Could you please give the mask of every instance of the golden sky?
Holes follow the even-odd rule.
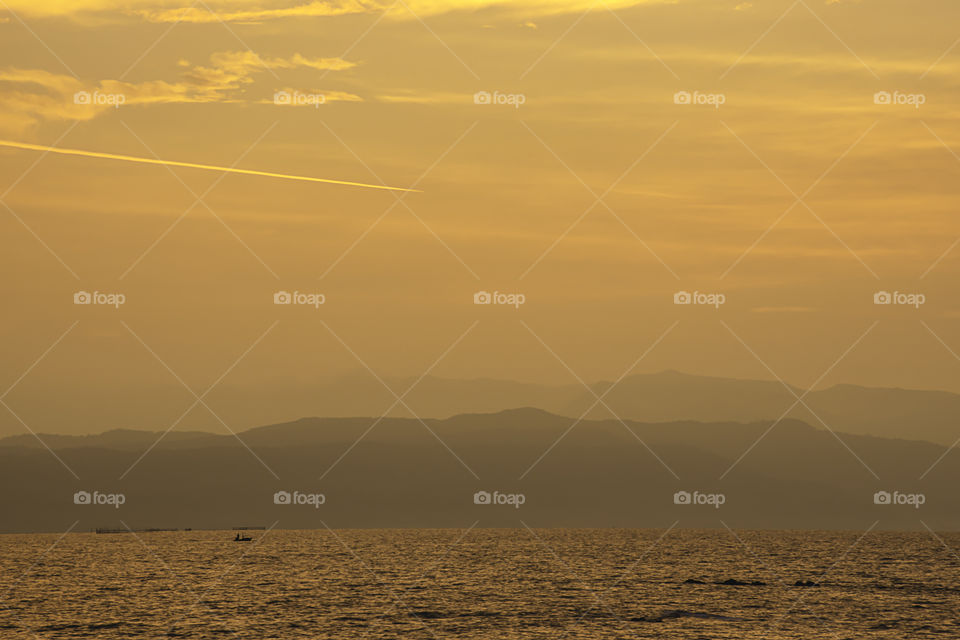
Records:
[[[411,193],[0,147],[0,294],[5,302],[0,324],[0,392],[10,406],[45,397],[57,411],[19,417],[42,431],[62,431],[55,420],[115,403],[138,404],[154,389],[183,381],[199,393],[219,381],[250,388],[269,404],[272,391],[370,367],[379,376],[486,377],[551,382],[615,380],[646,353],[633,372],[676,369],[710,375],[786,380],[799,386],[848,383],[960,390],[960,311],[956,285],[960,262],[959,6],[953,1],[572,1],[226,2],[1,0],[0,5],[0,141],[421,190]],[[473,304],[477,291],[523,293],[523,306]],[[673,304],[678,291],[724,294],[721,307]],[[273,304],[276,291],[324,294],[323,306]],[[77,291],[124,294],[122,306],[73,304]],[[873,303],[878,291],[923,295],[923,305]],[[103,424],[165,428],[170,419],[144,409],[141,424]],[[18,420],[4,413],[0,431],[20,431]]]

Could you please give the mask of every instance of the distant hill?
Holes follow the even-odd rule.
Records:
[[[849,433],[921,440],[950,445],[960,439],[960,395],[947,392],[838,385],[804,395],[804,389],[791,387],[793,394],[777,381],[744,380],[697,376],[669,371],[655,374],[630,376],[615,386],[604,401],[620,418],[652,422],[678,420],[721,421],[749,421],[777,419],[801,397],[809,409],[800,404],[786,415],[822,428],[824,424],[831,429]],[[573,414],[576,407],[591,404],[592,395],[586,391],[561,414]],[[610,417],[609,411],[601,405],[590,412],[589,417]],[[611,383],[592,384],[593,392],[601,396]]]
[[[919,478],[947,449],[928,442],[829,432],[789,418],[771,429],[771,421],[735,422],[678,421],[662,423],[591,419],[580,422],[538,409],[528,408],[488,413],[462,414],[442,420],[402,418],[310,418],[246,430],[240,436],[171,432],[137,462],[161,433],[111,432],[84,438],[46,438],[58,457],[79,475],[77,481],[51,453],[20,438],[0,442],[0,484],[11,489],[0,493],[0,531],[64,531],[78,520],[77,531],[100,526],[226,528],[243,525],[278,526],[282,528],[333,527],[392,527],[543,526],[665,527],[678,520],[679,526],[757,528],[865,529],[879,520],[879,528],[960,529],[955,490],[960,478],[960,450],[948,454],[924,479]],[[125,494],[123,507],[74,505],[73,494],[80,490]],[[273,504],[275,491],[324,494],[326,502],[319,506]],[[476,491],[524,494],[521,507],[473,503]],[[874,504],[876,491],[924,494],[923,506]],[[674,493],[724,494],[723,506],[674,504]]]
[[[42,442],[31,434],[16,435],[0,439],[0,448],[44,448],[44,444],[54,449],[87,448],[101,448],[118,450],[141,451],[153,444],[160,436],[161,432],[125,429],[115,429],[99,434],[77,435],[42,434]],[[199,431],[180,431],[172,430],[162,438],[166,446],[192,446],[201,441],[218,437],[210,433]]]
[[[421,418],[441,419],[460,414],[485,413],[533,406],[556,415],[578,417],[588,412],[586,417],[599,420],[612,418],[607,406],[623,419],[644,422],[696,421],[711,422],[747,422],[776,420],[806,392],[802,388],[786,388],[777,381],[748,380],[690,375],[673,371],[628,376],[616,384],[601,381],[590,385],[592,393],[576,382],[566,385],[543,385],[483,379],[463,380],[425,377],[403,400]],[[839,385],[808,393],[803,400],[817,416],[800,404],[787,415],[823,429],[820,419],[833,430],[856,434],[929,441],[950,446],[960,437],[960,395],[947,392]],[[329,417],[380,416],[395,404],[395,397],[369,374],[348,376],[310,386],[291,387],[265,397],[261,390],[224,385],[216,388],[207,401],[234,431],[315,414]],[[186,399],[181,388],[173,393],[148,394],[150,402],[139,406],[138,413],[116,413],[107,423],[107,427],[127,428],[144,425],[151,430],[164,430],[184,410]],[[44,396],[11,399],[35,431],[78,434],[102,431],[105,423],[63,422]],[[200,407],[178,427],[226,432],[219,423]],[[416,379],[386,379],[386,383],[401,395]],[[404,406],[394,406],[390,417],[412,417]],[[602,404],[595,405],[594,394],[602,395],[612,387]],[[147,407],[154,424],[144,423],[143,407]],[[74,399],[64,398],[59,405],[72,406]],[[9,428],[19,430],[21,425],[11,422]],[[116,410],[128,411],[121,402]]]

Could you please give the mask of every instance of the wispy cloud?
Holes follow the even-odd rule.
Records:
[[[751,312],[758,313],[808,313],[817,311],[816,307],[800,306],[764,306],[751,308]]]
[[[162,9],[142,9],[134,12],[149,22],[164,23],[184,22],[189,23],[214,23],[218,22],[255,23],[284,18],[309,17],[327,17],[370,12],[370,8],[357,2],[333,3],[318,0],[305,4],[273,9],[224,7],[220,9],[209,9],[203,6],[190,6]]]
[[[284,106],[317,106],[332,102],[364,102],[363,98],[358,95],[342,91],[328,91],[312,89],[307,90],[285,87],[274,94],[273,99],[264,99],[259,102],[265,104],[269,103]],[[277,98],[281,95],[285,96],[282,101]],[[302,95],[305,99],[297,99]]]
[[[231,95],[244,86],[254,82],[254,75],[266,70],[291,69],[299,67],[333,71],[353,68],[356,64],[337,58],[307,58],[299,54],[286,58],[263,58],[250,51],[237,51],[216,53],[211,56],[209,66],[195,66],[189,67],[189,63],[180,63],[190,68],[183,74],[183,79],[180,84],[205,101],[219,101]]]
[[[473,105],[473,98],[472,94],[449,92],[442,92],[404,90],[393,93],[376,96],[379,101],[389,103],[423,104],[440,105]]]
[[[407,0],[402,3],[395,3],[390,0],[346,0],[334,1],[316,0],[266,8],[263,3],[256,0],[209,0],[204,3],[191,4],[188,0],[74,0],[70,2],[45,3],[34,0],[5,0],[8,6],[21,15],[41,17],[96,15],[102,18],[112,14],[117,17],[128,15],[150,22],[165,23],[185,22],[192,23],[215,23],[219,22],[256,23],[282,19],[310,17],[329,17],[353,14],[374,14],[389,10],[391,18],[408,19],[458,12],[471,12],[491,8],[497,8],[522,16],[528,27],[533,27],[528,17],[582,12],[592,7],[617,9],[646,4],[674,3],[678,0],[607,0],[601,5],[594,0],[527,0],[520,2],[513,0]]]
[[[249,51],[214,53],[207,65],[192,65],[186,61],[179,63],[186,68],[177,81],[154,80],[136,83],[105,79],[95,83],[88,83],[68,75],[55,74],[44,70],[12,68],[0,69],[0,130],[20,132],[46,120],[90,120],[118,106],[170,103],[242,102],[245,88],[255,81],[255,76],[270,69],[309,68],[319,70],[340,70],[352,68],[356,64],[339,58],[309,58],[296,54],[288,58],[262,58]],[[359,96],[338,91],[322,92],[327,101],[360,101]]]

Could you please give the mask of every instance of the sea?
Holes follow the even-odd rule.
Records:
[[[519,638],[799,639],[822,638],[960,638],[960,533],[857,531],[846,532],[659,529],[543,529],[525,526],[515,529],[488,529],[476,526],[461,529],[303,530],[270,529],[244,532],[253,540],[237,543],[235,531],[192,531],[0,535],[0,638],[48,639],[65,638],[251,638],[488,639]]]

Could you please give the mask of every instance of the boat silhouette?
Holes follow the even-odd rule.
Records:
[[[252,541],[252,537],[244,536],[239,533],[237,533],[233,541],[238,542],[243,542]]]

